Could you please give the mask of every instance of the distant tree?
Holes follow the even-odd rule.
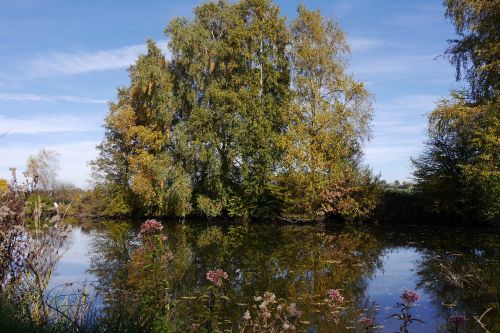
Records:
[[[498,222],[500,210],[500,146],[500,124],[499,101],[489,102],[479,106],[468,106],[464,95],[454,94],[451,99],[442,100],[429,117],[428,139],[424,153],[418,158],[412,161],[415,168],[416,189],[421,195],[428,209],[448,218],[486,222]]]
[[[446,15],[453,23],[459,37],[449,41],[450,45],[446,52],[452,64],[456,66],[457,74],[457,79],[462,77],[470,83],[469,97],[471,100],[480,102],[485,99],[493,99],[498,95],[500,87],[500,31],[499,27],[500,17],[500,0],[443,0],[446,8]]]
[[[57,186],[57,172],[59,168],[59,153],[53,150],[41,149],[37,154],[29,156],[26,163],[26,169],[23,173],[24,177],[28,178],[32,184],[35,184],[37,188],[46,191],[51,191]]]
[[[8,190],[8,181],[5,179],[0,179],[0,194],[6,193]]]

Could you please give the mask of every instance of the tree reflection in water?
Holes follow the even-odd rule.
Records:
[[[499,236],[497,232],[486,230],[388,226],[354,227],[345,226],[334,229],[320,225],[308,226],[260,224],[231,224],[206,226],[201,224],[166,224],[153,243],[137,237],[139,230],[131,222],[103,222],[81,227],[81,231],[90,233],[91,263],[88,271],[96,277],[95,287],[101,297],[93,305],[101,311],[99,327],[111,331],[142,331],[150,329],[185,332],[192,329],[207,330],[207,320],[211,317],[210,327],[241,332],[270,323],[298,331],[319,332],[393,332],[398,322],[394,319],[382,320],[395,309],[379,308],[376,302],[395,305],[399,291],[388,285],[394,278],[386,280],[381,266],[387,255],[410,251],[416,263],[400,262],[409,256],[399,256],[395,264],[415,271],[402,271],[410,280],[409,288],[417,288],[422,297],[413,313],[428,324],[408,326],[409,332],[484,332],[476,321],[486,309],[493,308],[480,319],[490,332],[500,331],[498,303],[499,289]],[[228,277],[214,292],[214,301],[207,306],[212,284],[205,274],[218,269],[228,273]],[[392,292],[383,301],[384,290],[379,290],[374,301],[367,291],[375,274],[379,285]],[[259,298],[272,293],[274,301],[261,308]],[[49,273],[55,263],[48,251]],[[35,259],[41,263],[45,262],[44,252]],[[264,320],[272,312],[274,321]]]
[[[168,286],[176,320],[186,325],[201,322],[206,314],[205,304],[198,299],[207,288],[206,272],[219,268],[228,273],[229,277],[222,287],[229,301],[220,303],[217,313],[222,328],[236,329],[243,319],[243,315],[252,305],[256,294],[271,291],[282,301],[295,304],[303,312],[300,323],[303,327],[314,327],[320,331],[327,331],[335,326],[340,332],[354,326],[362,330],[364,324],[358,320],[365,317],[366,286],[369,278],[380,265],[381,245],[371,233],[349,228],[333,233],[316,226],[287,226],[239,224],[221,227],[215,226],[207,228],[197,225],[169,225],[165,230],[168,235],[168,245],[173,253],[173,258],[164,268],[168,275]],[[141,283],[147,284],[147,288],[151,288],[151,282],[148,278],[129,280],[139,269],[132,259],[139,243],[125,224],[110,224],[96,240],[92,271],[99,278],[106,310],[110,315],[122,313],[126,307],[130,310],[130,302],[126,302],[123,290],[145,290]],[[327,293],[332,288],[340,290],[345,299],[338,319],[334,317],[330,308]]]

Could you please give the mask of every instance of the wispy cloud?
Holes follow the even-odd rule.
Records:
[[[388,146],[374,145],[370,145],[365,148],[365,159],[372,164],[392,163],[397,161],[402,162],[409,163],[410,157],[415,155],[421,148],[420,146],[398,145]]]
[[[0,93],[0,101],[27,102],[61,102],[78,103],[101,104],[105,104],[108,102],[106,100],[67,95],[43,95],[24,93]]]
[[[427,72],[438,69],[442,66],[443,62],[437,54],[429,54],[427,55],[414,55],[392,56],[380,56],[374,59],[366,59],[361,63],[353,63],[352,67],[355,74],[360,75],[383,75],[399,73],[404,73]]]
[[[419,111],[422,112],[430,112],[434,108],[436,103],[441,97],[436,95],[426,94],[414,94],[412,95],[407,95],[398,97],[388,101],[383,102],[379,102],[375,104],[375,108],[376,112],[379,111],[384,112],[397,110],[402,111],[408,111],[414,114]]]
[[[59,115],[61,116],[51,114],[46,116],[34,116],[23,118],[5,117],[0,115],[0,133],[19,134],[35,134],[48,133],[71,132],[78,132],[95,131],[99,129],[102,119],[97,117],[83,116],[75,117],[77,116]]]
[[[358,36],[351,36],[347,38],[353,52],[358,52],[363,51],[370,50],[374,49],[383,45],[383,42],[380,40],[366,37]]]
[[[42,148],[54,150],[60,153],[60,164],[59,177],[61,180],[70,182],[78,186],[85,187],[90,176],[90,169],[87,163],[97,155],[96,147],[97,141],[76,141],[70,143],[46,145],[43,143],[23,144],[7,145],[9,144],[0,145],[0,156],[8,156],[9,158],[0,159],[0,178],[10,178],[9,167],[16,167],[20,171],[24,170],[25,162],[29,155],[37,153]]]
[[[62,75],[71,75],[99,71],[122,69],[131,65],[141,53],[145,53],[146,49],[146,44],[137,44],[109,50],[102,50],[93,52],[75,53],[52,53],[37,57],[29,61],[26,67],[31,76],[40,77]],[[165,53],[166,51],[166,41],[160,41],[159,45]]]

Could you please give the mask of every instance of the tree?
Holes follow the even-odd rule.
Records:
[[[426,209],[451,220],[467,220],[483,222],[497,222],[499,218],[500,205],[498,201],[500,194],[500,114],[499,110],[500,58],[498,21],[500,20],[500,4],[498,0],[445,0],[446,15],[454,23],[460,39],[449,41],[451,45],[446,52],[457,69],[457,81],[461,76],[461,70],[466,71],[464,76],[470,86],[468,91],[452,92],[451,98],[442,100],[429,116],[428,137],[425,150],[419,158],[413,160],[414,176],[417,182],[416,189],[421,197]]]
[[[446,8],[446,15],[454,25],[459,38],[448,41],[450,45],[446,52],[452,64],[456,66],[457,80],[463,77],[469,82],[470,86],[469,96],[471,100],[480,102],[485,99],[494,99],[498,94],[500,87],[500,47],[500,30],[498,26],[500,19],[500,0],[443,0]]]
[[[298,9],[298,18],[291,23],[292,42],[291,49],[293,101],[287,119],[287,131],[280,139],[280,144],[284,151],[283,171],[278,178],[278,190],[285,203],[285,213],[293,218],[315,218],[325,214],[324,205],[339,206],[330,200],[338,197],[332,193],[344,192],[358,175],[359,163],[362,154],[361,149],[363,142],[369,138],[369,124],[372,110],[369,95],[362,83],[356,81],[346,73],[347,62],[345,58],[349,50],[345,36],[336,22],[324,19],[318,11],[309,11],[301,4]]]
[[[99,146],[100,156],[93,164],[96,175],[110,203],[120,215],[134,208],[136,202],[149,214],[185,216],[192,205],[198,214],[239,217],[279,215],[283,204],[306,203],[308,208],[300,212],[304,216],[321,215],[325,198],[332,198],[332,189],[341,184],[344,191],[349,185],[357,188],[341,198],[358,198],[360,185],[366,177],[360,167],[361,145],[367,139],[371,108],[368,94],[361,84],[345,73],[346,65],[344,54],[349,50],[340,28],[334,23],[323,19],[318,12],[310,12],[301,6],[299,10],[300,19],[289,27],[277,6],[270,0],[243,0],[232,3],[224,1],[204,3],[195,8],[193,19],[175,18],[166,29],[172,59],[168,63],[153,42],[148,42],[148,53],[141,56],[130,69],[130,86],[119,89],[117,103],[111,103],[103,143]],[[286,193],[291,182],[296,189]],[[328,206],[337,205],[337,198]]]
[[[428,210],[436,213],[448,219],[453,220],[488,222],[497,222],[499,218],[500,206],[498,199],[500,195],[500,123],[499,104],[498,100],[478,106],[472,106],[467,103],[464,95],[454,93],[451,99],[443,99],[429,117],[428,139],[425,150],[419,158],[411,160],[415,168],[414,175],[417,182],[416,189],[420,194]]]
[[[44,191],[50,191],[55,189],[57,182],[57,172],[59,168],[59,155],[56,151],[44,149],[42,149],[35,155],[30,155],[27,160],[26,165],[26,169],[23,173],[24,177],[29,178],[31,183],[36,184],[37,189],[40,189]]]
[[[275,139],[283,130],[283,114],[287,100],[289,85],[289,75],[286,49],[288,42],[288,32],[284,18],[279,15],[279,8],[268,0],[247,0],[232,4],[222,1],[205,3],[196,8],[194,20],[174,19],[166,30],[170,43],[175,94],[178,98],[178,103],[180,118],[185,121],[185,134],[191,148],[185,161],[191,166],[190,173],[193,177],[193,189],[195,196],[203,196],[219,204],[231,215],[246,216],[252,213],[252,208],[265,191],[268,180],[274,169],[279,153]]]
[[[118,102],[110,104],[110,113],[106,119],[106,133],[104,142],[99,146],[100,156],[93,164],[97,175],[102,175],[101,180],[108,183],[112,191],[110,205],[119,207],[116,212],[125,213],[130,210],[126,207],[133,204],[131,195],[135,195],[148,214],[186,216],[191,189],[188,178],[181,167],[175,163],[172,151],[172,127],[176,117],[172,99],[171,80],[164,55],[154,42],[148,40],[148,53],[140,56],[135,64],[129,69],[131,82],[128,88],[118,89]],[[111,213],[116,211],[109,207]]]

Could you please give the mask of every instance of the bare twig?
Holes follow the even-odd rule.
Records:
[[[494,309],[492,308],[487,308],[479,318],[477,316],[473,316],[473,317],[483,330],[487,333],[491,333],[486,327],[484,323],[482,323],[482,320],[485,315],[490,311]]]

